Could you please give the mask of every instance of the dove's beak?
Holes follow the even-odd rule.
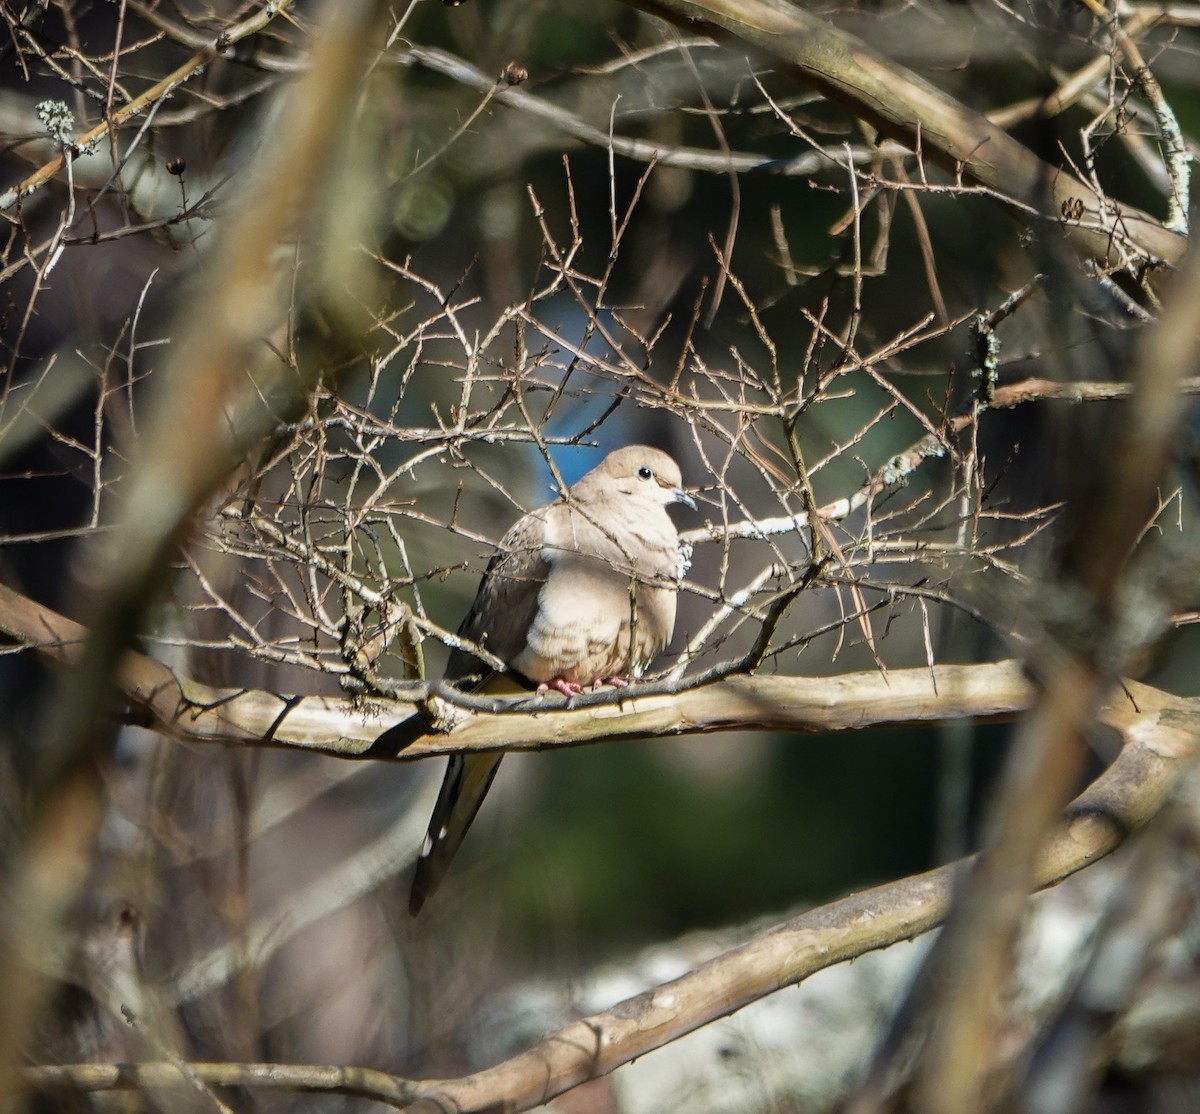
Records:
[[[681,488],[676,487],[670,489],[670,494],[673,502],[682,504],[693,510],[696,510],[696,503],[692,496]]]

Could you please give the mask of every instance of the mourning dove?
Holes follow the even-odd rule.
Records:
[[[678,534],[665,508],[678,502],[695,509],[694,500],[682,489],[679,467],[669,455],[642,445],[615,450],[567,491],[567,496],[523,515],[504,536],[481,581],[475,600],[458,630],[460,636],[486,648],[542,692],[553,689],[570,696],[600,682],[623,685],[629,675],[640,671],[666,646],[672,635],[681,567]],[[409,912],[415,916],[441,880],[475,816],[500,764],[502,752],[451,755],[414,877]],[[484,688],[494,672],[472,654],[455,648],[450,657],[445,678],[461,687]]]

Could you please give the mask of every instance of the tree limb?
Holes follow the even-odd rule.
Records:
[[[180,675],[147,655],[127,651],[118,670],[123,694],[142,726],[180,740],[290,747],[347,758],[387,758],[410,760],[466,750],[536,750],[624,738],[702,733],[740,728],[811,733],[967,718],[1007,718],[1027,707],[1031,691],[1016,661],[891,671],[886,680],[875,670],[831,677],[737,676],[683,692],[638,696],[636,687],[596,697],[586,707],[553,706],[530,713],[476,712],[448,733],[428,727],[409,730],[402,750],[379,733],[417,713],[417,704],[382,700],[363,705],[346,698],[289,695],[244,688],[217,688]],[[79,625],[0,584],[0,631],[53,661],[65,665],[77,656],[87,632]]]

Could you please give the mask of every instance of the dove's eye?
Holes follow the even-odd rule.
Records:
[[[651,468],[647,466],[643,466],[638,469],[637,475],[641,480],[648,480],[653,478],[653,472]]]

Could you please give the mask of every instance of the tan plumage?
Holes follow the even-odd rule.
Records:
[[[527,513],[509,529],[487,569],[458,634],[485,647],[531,683],[570,694],[600,681],[620,682],[647,665],[667,645],[673,632],[680,565],[678,532],[665,510],[672,502],[696,506],[682,489],[679,468],[667,454],[644,446],[630,446],[611,453],[558,500]],[[489,789],[502,753],[451,756],[412,886],[409,911],[415,915],[440,881]],[[491,671],[475,656],[455,649],[448,663],[446,679],[477,689],[488,684]]]

